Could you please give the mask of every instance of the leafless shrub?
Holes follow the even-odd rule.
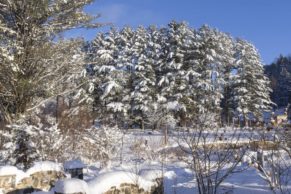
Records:
[[[259,132],[259,140],[263,142],[271,142],[274,146],[261,147],[259,151],[260,157],[257,157],[257,161],[259,169],[261,173],[265,178],[269,184],[271,190],[275,193],[290,194],[291,192],[291,153],[290,148],[288,143],[289,143],[288,131],[283,130],[282,128],[278,128],[271,131],[263,131]]]
[[[242,147],[237,150],[233,145],[239,142],[241,136],[240,131],[233,129],[231,131],[227,136],[224,137],[225,131],[220,130],[216,124],[215,115],[209,113],[196,116],[195,124],[190,128],[181,128],[180,133],[177,140],[181,149],[187,155],[181,159],[189,164],[190,168],[193,170],[199,193],[202,194],[212,194],[217,193],[220,185],[227,177],[236,172],[242,170],[237,168],[243,157],[246,151],[246,147]],[[222,141],[228,142],[221,147],[218,144]]]

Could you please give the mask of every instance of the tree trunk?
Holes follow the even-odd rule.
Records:
[[[167,145],[168,141],[168,129],[167,124],[164,129],[164,144]]]
[[[186,122],[187,122],[185,113],[182,113],[180,117],[180,123],[181,127],[186,127]]]
[[[141,122],[141,128],[144,132],[145,128],[144,123],[144,119],[142,117]]]

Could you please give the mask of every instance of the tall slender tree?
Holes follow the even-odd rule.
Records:
[[[270,99],[270,94],[271,90],[269,84],[269,80],[264,74],[263,65],[257,50],[252,44],[244,40],[238,39],[236,43],[236,54],[237,72],[233,78],[233,99],[237,113],[240,114],[245,122],[253,115],[254,117],[259,118],[262,114],[264,110],[269,110],[272,103]]]
[[[153,93],[155,90],[155,76],[153,59],[151,55],[150,47],[154,44],[151,39],[149,32],[143,27],[139,27],[136,31],[135,34],[133,50],[133,59],[135,66],[134,73],[132,74],[133,78],[134,91],[131,94],[133,102],[133,108],[136,113],[136,119],[141,120],[141,128],[144,129],[144,124],[146,119],[146,115],[154,108],[152,108],[154,97]]]

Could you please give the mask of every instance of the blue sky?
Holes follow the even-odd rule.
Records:
[[[286,55],[291,53],[291,0],[98,0],[91,5],[86,7],[86,11],[95,14],[99,13],[103,16],[98,21],[106,22],[110,22],[119,27],[127,25],[135,27],[139,25],[147,26],[154,23],[158,26],[164,26],[172,20],[185,21],[191,26],[197,28],[204,24],[207,24],[220,30],[229,33],[233,36],[245,39],[253,43],[258,49],[262,57],[264,63],[271,63],[280,54]],[[95,35],[97,31],[80,31],[74,32],[69,36],[80,35],[84,36],[88,39],[92,39]]]

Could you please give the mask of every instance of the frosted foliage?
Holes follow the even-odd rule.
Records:
[[[103,128],[94,128],[88,129],[83,133],[82,138],[87,143],[80,148],[80,152],[79,154],[85,158],[96,158],[100,160],[104,166],[110,165],[109,161],[119,153],[122,135],[121,131],[117,128],[101,127]]]
[[[96,107],[100,112],[101,118],[105,111],[110,118],[114,118],[120,126],[124,122],[139,122],[142,128],[144,123],[151,120],[152,111],[156,109],[156,102],[160,103],[159,107],[161,112],[174,114],[182,125],[193,121],[197,114],[210,112],[217,113],[217,119],[220,113],[226,114],[226,112],[247,114],[254,111],[256,116],[261,111],[269,108],[269,81],[263,74],[263,68],[257,51],[254,46],[244,41],[237,41],[229,35],[207,26],[203,26],[197,30],[191,28],[185,23],[178,23],[173,20],[167,27],[159,29],[153,26],[148,28],[138,27],[135,31],[128,27],[118,31],[112,28],[108,33],[98,34],[93,43],[93,57],[97,64],[93,66],[95,71],[94,96]],[[257,89],[252,91],[253,98],[247,97],[249,79],[253,79],[252,87]]]
[[[17,119],[20,114],[24,114],[35,109],[48,99],[60,94],[67,94],[77,90],[84,85],[84,77],[81,76],[84,69],[86,56],[83,48],[85,44],[84,40],[80,39],[72,39],[68,40],[60,38],[60,34],[68,30],[79,28],[85,28],[98,27],[101,25],[95,22],[97,17],[88,14],[83,11],[84,6],[94,1],[91,0],[70,1],[64,0],[57,0],[47,1],[41,0],[23,1],[2,1],[0,5],[1,12],[0,27],[1,46],[0,47],[0,86],[1,90],[0,97],[0,111],[5,114],[5,119],[9,121]]]
[[[242,114],[244,116],[253,113],[256,117],[261,116],[262,111],[270,109],[271,101],[269,95],[271,91],[269,87],[269,81],[265,75],[261,60],[258,52],[253,45],[247,42],[242,40],[238,40],[236,45],[237,49],[237,53],[236,54],[237,58],[236,62],[237,68],[237,73],[231,78],[233,89],[233,100],[238,114]]]

